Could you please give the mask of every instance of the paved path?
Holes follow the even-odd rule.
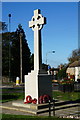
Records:
[[[5,85],[0,84],[0,89],[11,88],[23,88],[25,86],[21,86],[19,85],[20,86],[12,85],[7,85],[3,84]]]
[[[0,105],[0,108],[2,108],[2,113],[7,114],[21,115],[33,115],[29,113],[26,111],[26,109],[19,107],[12,106],[12,102],[5,102],[7,103],[2,103],[4,104]]]
[[[9,85],[2,85],[4,86],[0,85],[0,89],[7,88],[13,88],[13,86]]]
[[[56,116],[70,116],[71,115],[75,117],[80,116],[80,112],[79,107],[71,107],[73,108],[68,108],[60,110],[57,110],[56,112]]]

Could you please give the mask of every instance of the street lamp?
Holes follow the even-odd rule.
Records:
[[[46,66],[47,64],[47,57],[49,53],[55,53],[55,51],[50,51],[46,53]]]
[[[11,47],[10,42],[10,38],[11,26],[11,14],[8,15],[9,19],[9,80],[10,82],[11,74],[11,60],[10,62],[11,58]]]
[[[22,41],[23,33],[20,33],[20,37],[19,35],[20,39],[20,78],[22,84]]]

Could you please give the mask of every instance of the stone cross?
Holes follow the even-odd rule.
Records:
[[[45,23],[45,18],[40,14],[40,10],[38,9],[36,10],[34,10],[34,16],[33,16],[31,21],[29,21],[29,27],[32,28],[33,32],[34,30],[34,71],[35,69],[38,73],[40,71],[42,63],[42,56],[41,43],[41,31],[40,31]]]
[[[34,32],[34,70],[33,70],[29,73],[27,74],[29,75],[25,75],[25,97],[24,102],[27,102],[26,98],[30,95],[34,101],[34,98],[36,98],[37,102],[38,105],[39,101],[40,96],[45,95],[49,95],[51,98],[52,90],[52,75],[48,75],[46,71],[44,69],[43,70],[41,66],[42,64],[42,58],[41,43],[41,30],[43,26],[45,23],[45,19],[40,13],[40,9],[39,11],[38,9],[34,11],[34,16],[33,16],[31,21],[29,21],[29,27],[31,27]],[[38,106],[36,106],[35,107],[35,108],[34,108],[33,103],[31,108],[30,106],[32,105],[30,105],[28,108],[35,109],[36,108],[37,107],[38,108]]]

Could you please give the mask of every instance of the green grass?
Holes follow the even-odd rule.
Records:
[[[66,93],[59,91],[53,91],[52,94],[55,99],[62,100],[75,100],[80,99],[80,92],[64,92]]]
[[[37,120],[35,119],[41,120],[45,119],[46,120],[74,120],[74,119],[62,118],[53,117],[39,116],[34,116],[20,115],[16,115],[6,114],[2,114],[2,120],[27,120],[32,119]],[[78,120],[79,119],[77,119],[77,120]],[[76,119],[75,119],[75,120],[76,120]]]
[[[9,93],[7,94],[2,94],[2,102],[8,102],[13,100],[22,99],[24,98],[24,94],[20,93]]]
[[[22,91],[22,88],[18,88],[20,89],[3,89],[2,92],[2,101],[0,99],[0,102],[7,102],[14,100],[20,99],[24,99],[24,92],[20,92]]]
[[[16,88],[14,89],[3,89],[2,92],[2,102],[6,102],[19,99],[24,99],[24,95],[23,88],[17,88],[19,89]],[[80,99],[80,92],[64,92],[66,93],[59,91],[54,91],[53,90],[52,95],[55,99],[66,101],[64,100],[75,100]],[[0,99],[0,101],[1,101],[1,100]]]

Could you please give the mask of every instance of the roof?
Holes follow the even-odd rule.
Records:
[[[76,61],[69,65],[69,67],[76,67],[80,66],[80,60],[78,61]]]

